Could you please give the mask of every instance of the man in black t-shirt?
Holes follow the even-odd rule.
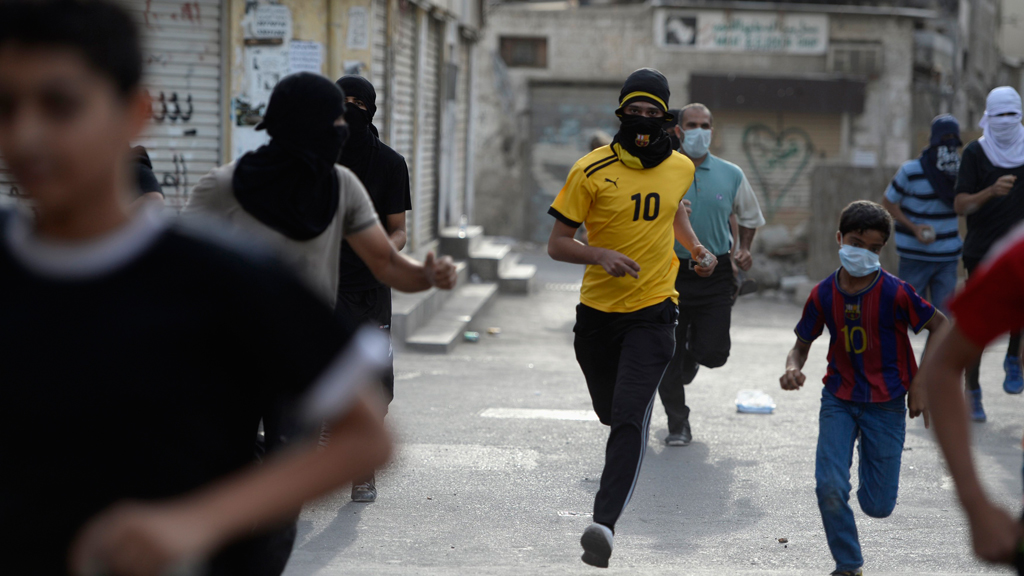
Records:
[[[349,137],[338,161],[357,175],[367,191],[391,242],[397,250],[402,250],[406,243],[406,211],[412,209],[408,167],[403,157],[381,141],[372,122],[376,111],[374,86],[361,76],[347,75],[336,82],[346,95],[346,122],[349,128]],[[368,323],[378,327],[390,336],[392,313],[392,299],[391,288],[376,279],[369,268],[359,257],[348,243],[344,242],[342,246],[339,284],[336,311],[360,322]],[[374,502],[378,496],[374,477],[370,476],[354,483],[351,495],[353,502]],[[385,402],[389,404],[394,396],[394,372],[392,355],[390,364],[381,375],[381,388]]]
[[[244,247],[169,223],[152,206],[134,210],[128,205],[136,177],[126,149],[148,121],[149,98],[139,85],[143,65],[137,30],[124,9],[98,0],[6,0],[0,3],[0,153],[32,202],[36,213],[0,213],[0,279],[0,494],[0,573],[21,575],[182,573],[194,561],[209,558],[207,575],[276,574],[284,568],[266,534],[309,501],[384,464],[391,446],[371,402],[364,400],[342,352],[353,338],[324,302],[253,242]],[[254,466],[254,441],[261,418],[274,442],[293,428],[284,425],[302,414],[310,422],[330,421],[332,444],[320,453],[312,440]]]
[[[988,96],[985,114],[981,122],[985,135],[965,147],[955,188],[954,208],[958,214],[966,215],[967,229],[963,251],[963,263],[970,280],[991,248],[1017,224],[1024,220],[1024,129],[1020,96],[1012,87],[1000,87],[992,90]],[[1002,386],[1007,393],[1018,394],[1024,392],[1024,371],[1021,360],[1021,332],[1013,332],[1004,361],[1005,378]],[[969,396],[973,421],[984,422],[987,418],[982,405],[980,382],[980,362],[973,365],[966,373],[965,383]]]

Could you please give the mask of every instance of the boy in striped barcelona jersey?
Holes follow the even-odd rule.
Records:
[[[841,214],[837,236],[841,267],[812,290],[796,329],[797,341],[787,358],[785,374],[779,379],[783,390],[797,390],[806,382],[802,369],[813,341],[828,327],[830,334],[827,370],[823,382],[816,461],[816,493],[828,544],[837,566],[832,575],[860,576],[863,563],[853,512],[849,505],[850,473],[855,443],[859,442],[859,488],[857,494],[861,509],[869,516],[881,519],[890,515],[896,503],[908,403],[911,419],[924,413],[926,425],[925,398],[918,386],[911,386],[917,367],[907,330],[931,332],[923,356],[927,358],[932,334],[946,326],[946,317],[918,295],[909,284],[880,269],[879,254],[891,235],[892,218],[880,204],[859,200],[847,206]]]

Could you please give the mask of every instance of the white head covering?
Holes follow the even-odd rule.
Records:
[[[1002,86],[992,90],[987,97],[985,113],[978,125],[985,131],[979,142],[990,161],[996,166],[1002,168],[1015,168],[1024,165],[1024,125],[1022,125],[1022,106],[1021,97],[1016,90],[1008,86]],[[1004,117],[999,114],[1013,113]]]

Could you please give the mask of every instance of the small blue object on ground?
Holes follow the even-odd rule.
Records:
[[[766,414],[771,414],[774,410],[776,406],[772,398],[766,393],[760,390],[742,390],[738,392],[736,400],[737,411],[743,413]]]

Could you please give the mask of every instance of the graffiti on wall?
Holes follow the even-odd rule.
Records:
[[[742,140],[742,147],[756,182],[759,186],[764,200],[762,208],[767,219],[771,221],[786,197],[796,186],[800,178],[806,175],[814,152],[814,144],[808,133],[800,127],[789,127],[778,131],[763,124],[751,124],[744,129]]]

